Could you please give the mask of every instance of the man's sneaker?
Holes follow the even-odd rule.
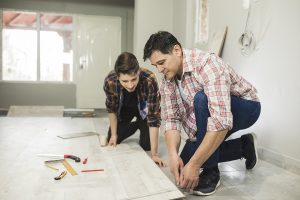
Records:
[[[193,194],[196,195],[203,196],[207,196],[212,194],[215,193],[216,189],[220,184],[220,173],[218,167],[214,167],[212,168],[208,168],[204,169],[202,173],[199,176],[199,182],[197,187],[195,189],[194,187]]]
[[[252,134],[246,134],[242,136],[241,135],[242,145],[242,156],[246,159],[245,163],[246,167],[246,169],[251,169],[256,165],[258,157],[257,154],[257,148],[256,150],[257,144],[256,137],[254,133],[250,133]]]

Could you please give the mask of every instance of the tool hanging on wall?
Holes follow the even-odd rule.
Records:
[[[245,56],[249,56],[255,49],[256,45],[256,41],[254,35],[249,29],[249,22],[250,16],[252,12],[253,6],[253,0],[243,0],[243,6],[244,8],[248,8],[248,13],[246,21],[246,23],[244,31],[240,37],[238,41],[241,50],[241,54]]]

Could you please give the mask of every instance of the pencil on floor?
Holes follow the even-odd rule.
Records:
[[[81,172],[93,172],[100,171],[104,171],[104,169],[93,169],[91,170],[81,170]]]

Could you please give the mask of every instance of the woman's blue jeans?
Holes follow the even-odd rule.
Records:
[[[196,121],[197,126],[196,141],[187,140],[185,145],[180,155],[185,165],[194,154],[197,149],[201,143],[207,131],[207,120],[210,115],[208,108],[208,104],[207,97],[203,91],[196,92],[194,99],[194,105]],[[233,126],[231,130],[227,134],[225,139],[235,132],[239,130],[245,129],[250,127],[256,122],[259,117],[261,109],[260,102],[253,101],[240,98],[232,95],[231,98],[231,111],[233,115]],[[242,143],[241,138],[236,138],[238,139],[227,140],[222,143],[203,165],[202,167],[205,168],[215,167],[219,162],[223,162],[230,161],[242,158]]]

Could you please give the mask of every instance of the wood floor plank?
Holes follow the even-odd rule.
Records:
[[[10,106],[9,110],[8,111],[7,116],[12,117],[63,117],[64,110],[64,106]]]
[[[137,143],[127,143],[121,144],[116,147],[100,147],[98,136],[93,136],[68,139],[61,139],[56,135],[85,131],[97,132],[96,128],[100,126],[94,124],[97,120],[89,118],[78,118],[12,117],[2,117],[0,121],[0,199],[12,200],[15,199],[72,200],[83,199],[92,200],[96,199],[117,200],[137,199],[141,200],[150,199],[173,199],[182,198],[183,194],[177,188],[154,163]],[[77,176],[72,176],[68,173],[64,178],[58,181],[53,179],[64,169],[62,163],[53,163],[54,167],[59,168],[59,171],[54,170],[46,167],[44,163],[45,159],[35,155],[44,153],[59,154],[72,154],[80,157],[81,159],[88,158],[87,164],[77,163],[72,160],[68,160],[71,165],[78,174]],[[105,171],[84,173],[80,170],[91,169],[98,169],[101,168]]]

